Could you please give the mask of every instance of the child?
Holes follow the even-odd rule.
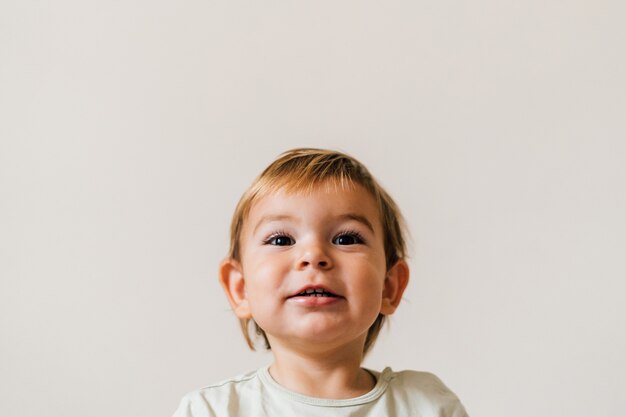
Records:
[[[266,169],[243,195],[234,213],[229,254],[220,266],[220,280],[234,312],[240,320],[243,333],[249,346],[254,349],[248,329],[253,328],[273,354],[274,362],[268,367],[203,388],[184,397],[174,417],[239,416],[243,417],[280,416],[386,416],[467,417],[466,412],[456,396],[434,375],[415,371],[394,372],[389,367],[380,372],[361,368],[361,362],[377,337],[386,316],[393,314],[400,302],[409,278],[402,217],[397,206],[361,163],[342,153],[317,149],[294,149],[283,154]]]

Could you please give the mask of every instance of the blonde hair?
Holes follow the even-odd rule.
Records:
[[[372,176],[364,165],[351,156],[336,151],[311,148],[298,148],[284,152],[260,174],[242,196],[233,215],[230,232],[231,236],[228,257],[241,263],[241,253],[240,242],[243,226],[254,203],[263,197],[279,189],[283,189],[288,192],[310,191],[316,186],[323,184],[343,188],[361,184],[375,199],[381,217],[386,264],[387,270],[406,257],[405,226],[400,210],[389,195]],[[240,319],[241,328],[247,343],[251,349],[255,350],[249,331],[250,322],[254,324],[255,333],[263,338],[266,349],[272,349],[265,333],[253,319]],[[379,314],[375,321],[369,328],[364,347],[365,354],[376,339],[385,320],[384,314]]]

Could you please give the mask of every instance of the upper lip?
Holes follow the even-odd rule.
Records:
[[[326,286],[322,285],[306,285],[298,290],[288,297],[289,298],[297,296],[308,291],[311,292],[311,291],[318,292],[325,292],[337,297],[341,297],[343,296],[337,293],[337,292],[332,290]]]

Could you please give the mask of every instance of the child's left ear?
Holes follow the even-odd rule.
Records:
[[[388,270],[384,284],[381,308],[380,313],[384,315],[390,315],[394,313],[400,302],[409,280],[409,269],[408,265],[404,260],[400,260]]]

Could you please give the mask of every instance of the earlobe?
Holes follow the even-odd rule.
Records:
[[[409,280],[409,269],[408,265],[404,260],[400,260],[390,268],[387,274],[384,285],[381,308],[380,313],[384,315],[390,315],[394,313],[400,302]]]
[[[251,318],[251,315],[248,301],[245,289],[245,283],[241,266],[239,262],[233,259],[227,258],[220,264],[219,273],[219,279],[233,310],[237,316],[242,319]]]

